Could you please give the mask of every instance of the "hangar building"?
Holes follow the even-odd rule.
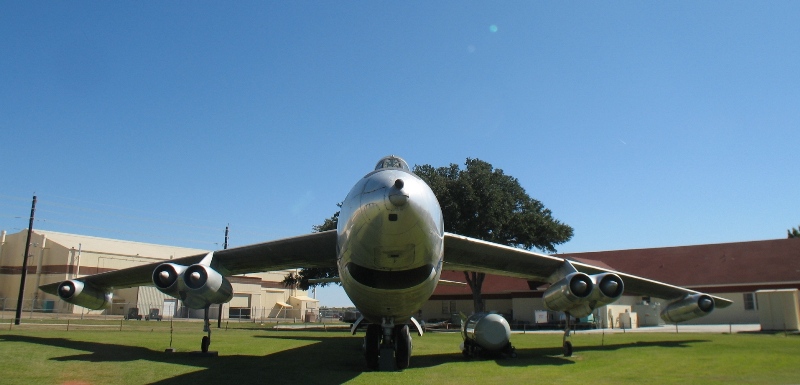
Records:
[[[66,303],[57,297],[38,290],[38,286],[92,274],[209,252],[204,250],[152,244],[47,231],[35,230],[32,235],[27,271],[24,306],[25,311],[47,312],[128,315],[132,307],[147,317],[152,309],[158,309],[160,315],[181,317],[202,318],[204,311],[184,308],[179,301],[158,291],[154,286],[146,286],[114,290],[112,307],[107,310],[92,311]],[[290,318],[299,319],[316,318],[318,314],[318,300],[308,297],[307,292],[284,287],[281,282],[288,271],[277,271],[229,277],[234,293],[233,299],[222,307],[223,318]],[[5,310],[12,310],[16,308],[27,230],[8,235],[4,230],[0,242],[0,305]],[[212,305],[210,315],[216,318],[220,307]]]
[[[561,254],[559,256],[672,284],[715,295],[732,300],[734,304],[724,309],[716,309],[711,315],[685,322],[689,324],[759,324],[759,309],[756,291],[782,289],[800,289],[800,239],[778,239],[759,241],[627,250]],[[541,322],[544,315],[552,322],[559,314],[546,314],[542,300],[543,291],[539,284],[522,279],[487,275],[482,290],[486,309],[499,312],[514,320],[532,324]],[[660,308],[669,301],[626,292],[621,299],[611,305],[597,310],[595,319],[603,326],[609,326],[605,320],[610,309],[615,314],[613,323],[618,323],[619,316],[627,312],[636,313],[639,325],[651,325],[660,323]],[[422,319],[448,318],[460,312],[467,314],[472,313],[473,305],[471,290],[467,287],[440,285],[421,312]],[[444,272],[441,278],[464,282],[464,275],[459,272]]]

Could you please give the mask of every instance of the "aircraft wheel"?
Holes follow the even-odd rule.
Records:
[[[399,325],[395,327],[395,337],[396,345],[395,356],[397,368],[401,370],[409,367],[412,347],[412,338],[411,338],[408,325]]]
[[[509,343],[506,348],[506,354],[511,358],[516,358],[517,356],[517,354],[515,348]]]
[[[379,364],[380,341],[382,334],[381,326],[376,324],[368,325],[364,339],[365,356],[368,368],[374,370],[378,368]]]
[[[563,345],[563,352],[565,357],[571,357],[573,352],[573,347],[570,341],[565,341]]]
[[[207,353],[210,345],[210,338],[207,336],[203,336],[201,344],[201,350],[203,353]]]

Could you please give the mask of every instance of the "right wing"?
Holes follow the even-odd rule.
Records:
[[[561,277],[556,274],[566,261],[562,258],[546,255],[455,234],[445,233],[445,253],[443,269],[447,270],[480,272],[498,275],[516,277],[541,282],[553,283]],[[606,273],[610,272],[618,275],[624,283],[625,291],[650,296],[667,300],[677,300],[693,294],[705,294],[693,290],[621,272],[570,260],[570,262],[578,271],[589,274]],[[723,308],[732,304],[731,300],[711,295],[717,307]]]
[[[245,246],[215,251],[210,266],[224,276],[303,267],[336,267],[336,254],[337,236],[335,230],[315,233]],[[166,262],[187,266],[199,263],[207,254],[202,254],[169,260],[83,277],[75,279],[104,291],[152,284],[152,274],[157,266]],[[41,286],[41,290],[56,295],[59,282]]]

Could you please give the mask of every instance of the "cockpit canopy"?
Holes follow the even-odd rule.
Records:
[[[383,158],[376,164],[375,170],[378,170],[388,168],[397,168],[405,170],[410,171],[407,162],[401,158],[391,155]]]

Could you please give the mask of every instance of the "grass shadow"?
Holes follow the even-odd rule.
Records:
[[[199,356],[190,352],[166,353],[142,347],[96,342],[77,341],[64,338],[52,338],[12,335],[1,335],[0,341],[17,342],[51,346],[84,351],[89,353],[50,358],[55,361],[120,362],[142,360],[196,367],[202,370],[176,375],[153,384],[237,383],[250,383],[256,380],[276,384],[312,383],[326,385],[340,384],[354,378],[363,372],[363,360],[353,360],[351,354],[341,354],[342,349],[352,349],[353,338],[331,337],[319,338],[312,344],[280,351],[262,356],[248,355],[221,355],[217,357]]]
[[[125,362],[140,360],[195,367],[199,370],[172,376],[154,384],[247,383],[257,380],[276,384],[291,383],[339,384],[354,379],[366,371],[360,339],[344,334],[331,333],[320,336],[293,335],[271,335],[255,334],[254,338],[269,340],[287,340],[302,341],[303,345],[289,348],[262,355],[221,355],[217,357],[206,357],[187,352],[167,353],[142,347],[100,342],[89,342],[64,338],[55,338],[13,335],[0,335],[0,341],[17,342],[51,346],[87,352],[83,353],[49,358],[54,361]],[[563,356],[560,347],[517,348],[517,358],[487,357],[475,361],[493,360],[500,366],[517,367],[555,366],[574,364],[574,359]],[[604,351],[648,347],[685,348],[694,343],[711,341],[694,339],[675,341],[657,341],[587,346],[576,346],[576,355],[583,351]],[[413,354],[411,365],[412,369],[437,367],[448,363],[470,361],[457,351],[451,353]]]
[[[617,344],[612,344],[589,346],[575,346],[574,356],[572,357],[564,357],[562,347],[544,347],[516,349],[517,357],[513,358],[501,357],[502,356],[482,358],[494,360],[499,366],[516,367],[541,366],[555,366],[566,365],[575,363],[574,357],[578,356],[581,352],[592,351],[612,351],[620,349],[630,349],[652,347],[675,348],[685,348],[690,347],[689,344],[703,342],[712,342],[708,340],[682,340],[680,341],[654,341]]]

